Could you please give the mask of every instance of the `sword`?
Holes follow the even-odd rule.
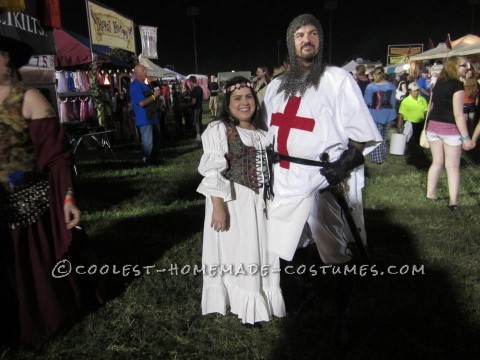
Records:
[[[328,188],[327,188],[335,197],[343,211],[348,224],[352,234],[354,238],[355,247],[349,247],[353,254],[359,258],[363,264],[370,264],[369,257],[352,214],[353,209],[349,201],[347,191],[348,185],[344,181],[338,185]],[[330,167],[329,154],[325,152],[321,156],[321,160],[324,164],[324,168]]]

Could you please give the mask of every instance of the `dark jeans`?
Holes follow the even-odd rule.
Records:
[[[417,146],[418,145],[419,147],[420,136],[424,126],[424,122],[423,121],[418,123],[411,122],[412,128],[412,132],[413,130],[412,136],[408,143],[410,147],[411,146],[413,145]]]
[[[167,141],[169,141],[169,135],[167,125],[167,112],[166,110],[159,112],[159,123],[162,140]]]

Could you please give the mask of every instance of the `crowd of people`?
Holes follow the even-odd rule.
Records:
[[[392,123],[396,123],[398,133],[404,134],[408,140],[407,149],[408,155],[417,159],[425,154],[419,143],[421,133],[424,128],[429,144],[432,161],[428,173],[426,194],[425,199],[436,202],[439,198],[436,191],[442,168],[446,169],[449,193],[448,208],[453,211],[458,210],[458,196],[460,185],[460,162],[462,150],[468,151],[474,148],[480,134],[478,105],[480,82],[476,73],[476,66],[463,57],[452,56],[442,64],[442,71],[431,73],[432,66],[427,65],[418,71],[408,75],[404,73],[389,79],[381,66],[369,71],[373,79],[367,79],[365,65],[357,66],[355,77],[358,85],[362,92],[383,139],[382,143],[371,155],[372,163],[382,164],[387,158],[387,135]]]
[[[209,84],[211,122],[202,129],[203,91],[195,76],[166,88],[160,84],[145,85],[146,68],[138,63],[128,90],[141,140],[142,162],[147,165],[160,164],[159,147],[166,134],[166,114],[172,109],[177,135],[189,130],[204,147],[197,171],[204,177],[196,190],[205,196],[202,262],[208,271],[203,275],[202,314],[233,312],[243,323],[253,325],[295,312],[294,304],[285,299],[280,284],[281,268],[307,247],[315,247],[322,263],[343,268],[362,260],[358,256],[366,246],[362,199],[365,156],[369,155],[372,163],[379,165],[387,161],[388,130],[395,124],[399,133],[411,128],[411,143],[417,146],[424,122],[432,156],[425,198],[431,202],[439,199],[436,189],[441,170],[445,167],[447,172],[450,210],[457,210],[460,184],[460,161],[462,150],[472,150],[480,136],[480,125],[477,125],[478,85],[473,66],[463,57],[449,57],[435,81],[430,81],[428,68],[424,68],[417,78],[389,79],[382,66],[370,72],[361,64],[353,76],[343,69],[323,63],[323,32],[321,24],[313,15],[305,14],[293,18],[286,31],[288,58],[271,79],[266,65],[258,65],[255,80],[235,76],[220,87],[213,75]],[[0,286],[6,291],[7,306],[2,307],[1,337],[11,343],[38,344],[78,317],[85,310],[83,290],[73,275],[61,280],[51,278],[50,272],[55,262],[65,257],[71,242],[73,229],[79,224],[80,212],[76,206],[71,178],[70,150],[55,113],[43,96],[35,90],[24,88],[15,76],[16,69],[25,63],[30,50],[3,36],[0,40],[0,144],[2,164],[0,172],[2,206]],[[352,289],[352,277],[336,276],[335,301],[336,324],[344,324]],[[29,214],[21,215],[15,207],[21,196],[29,198]],[[222,89],[225,95],[218,112],[218,95]],[[263,271],[249,272],[252,264]],[[234,272],[244,266],[241,277]],[[345,195],[350,200],[347,207],[344,203]],[[218,266],[231,271],[218,272]]]

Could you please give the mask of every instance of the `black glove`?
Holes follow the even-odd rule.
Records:
[[[339,184],[348,177],[350,172],[355,168],[365,163],[364,156],[360,150],[353,146],[349,145],[349,148],[341,154],[340,158],[327,166],[320,169],[320,173],[326,178],[330,186],[335,186]]]

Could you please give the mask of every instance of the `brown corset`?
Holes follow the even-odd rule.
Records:
[[[262,169],[258,166],[262,155],[265,159],[266,155],[254,147],[247,146],[242,142],[235,125],[228,122],[224,121],[227,130],[228,148],[228,152],[226,155],[229,167],[224,175],[226,178],[239,184],[245,186],[259,194],[259,188],[265,186],[260,181],[262,174]],[[265,181],[268,181],[268,171],[264,171]]]

